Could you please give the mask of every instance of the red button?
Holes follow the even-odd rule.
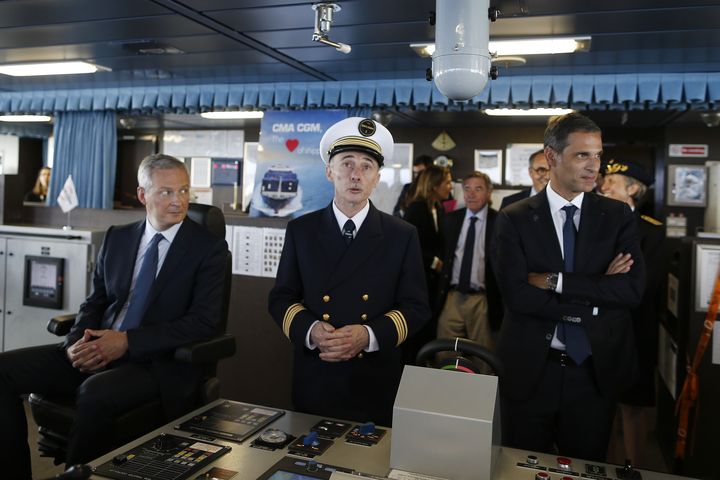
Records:
[[[535,476],[535,480],[547,480],[551,477],[550,476],[548,473],[544,472],[537,472]]]
[[[561,469],[566,470],[570,470],[570,467],[572,463],[572,460],[568,458],[564,457],[557,457],[558,467]]]

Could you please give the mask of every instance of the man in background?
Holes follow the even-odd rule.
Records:
[[[501,203],[500,210],[513,203],[535,195],[544,189],[548,182],[549,178],[549,166],[543,148],[530,155],[529,160],[528,174],[532,182],[532,187],[521,191],[503,198]]]
[[[492,190],[492,183],[488,175],[480,172],[473,172],[463,180],[463,192],[466,207],[452,212],[445,217],[446,250],[441,283],[441,299],[443,307],[438,320],[437,338],[466,338],[480,344],[490,350],[494,350],[493,332],[499,330],[503,309],[490,260],[491,244],[497,212],[490,207]],[[491,373],[488,369],[484,368],[484,373]]]

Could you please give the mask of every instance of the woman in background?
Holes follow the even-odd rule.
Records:
[[[438,303],[440,272],[442,271],[444,251],[443,221],[444,213],[442,202],[448,198],[452,190],[452,177],[448,168],[432,165],[419,174],[416,189],[406,202],[404,219],[416,227],[419,237],[425,272],[430,306],[433,312],[433,317],[418,334],[405,343],[404,354],[406,363],[414,364],[415,357],[420,348],[426,343],[434,339],[437,328]]]
[[[30,202],[45,202],[47,196],[49,185],[51,169],[48,167],[42,167],[39,172],[33,189],[26,194],[23,201]]]

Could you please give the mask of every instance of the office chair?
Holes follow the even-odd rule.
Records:
[[[454,339],[437,339],[429,342],[421,348],[416,357],[416,365],[423,366],[430,364],[436,368],[475,374],[480,373],[477,362],[478,359],[486,363],[500,379],[504,373],[504,368],[501,361],[496,355],[477,343],[466,339],[456,338]],[[443,358],[438,362],[435,361],[435,355],[442,352],[454,352],[455,354],[447,358]]]
[[[232,356],[235,352],[235,337],[225,333],[228,318],[232,276],[232,263],[231,254],[228,250],[226,258],[223,289],[223,302],[219,335],[213,339],[184,346],[176,349],[174,356],[177,361],[186,362],[201,366],[203,373],[199,396],[203,405],[215,400],[220,396],[217,366],[219,360]],[[36,394],[32,393],[29,397],[30,408],[37,424],[39,433],[38,446],[41,456],[53,457],[56,465],[64,463],[69,432],[75,416],[75,398]],[[124,444],[160,426],[165,423],[160,398],[136,408],[117,418],[111,435],[115,446]],[[218,236],[225,238],[225,223],[223,214],[218,207],[190,203],[188,217]],[[66,336],[75,321],[75,314],[57,316],[51,319],[47,327],[49,332],[59,336]]]

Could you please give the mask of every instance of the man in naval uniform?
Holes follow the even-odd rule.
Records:
[[[368,199],[380,178],[379,172],[385,158],[392,158],[394,143],[390,132],[383,126],[369,119],[351,117],[338,122],[327,130],[319,142],[328,180],[334,184],[334,199],[326,208],[305,215],[289,222],[275,285],[269,296],[269,312],[294,346],[293,401],[297,410],[318,415],[390,425],[394,400],[402,371],[400,345],[421,328],[430,317],[420,246],[415,228],[399,219],[378,211]]]

